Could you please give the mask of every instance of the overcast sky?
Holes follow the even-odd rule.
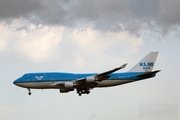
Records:
[[[81,120],[104,120],[111,119],[115,120],[122,119],[130,120],[134,119],[149,120],[151,119],[156,120],[179,120],[179,113],[178,108],[180,104],[180,86],[179,88],[180,81],[178,77],[179,73],[180,47],[180,0],[78,0],[80,1],[69,0],[0,0],[0,70],[1,74],[0,79],[1,82],[0,87],[0,119],[3,120],[44,120],[55,119],[72,120],[76,119]],[[32,95],[28,97],[28,90],[13,85],[13,81],[27,72],[43,72],[52,71],[73,72],[77,73],[84,72],[103,72],[128,62],[128,66],[121,71],[127,71],[147,54],[152,51],[159,51],[159,53],[154,70],[163,70],[154,78],[111,88],[93,89],[89,95],[84,95],[80,97],[74,92],[66,94],[60,94],[58,90],[32,90]],[[146,114],[141,111],[148,111],[152,112],[152,116],[142,116]]]

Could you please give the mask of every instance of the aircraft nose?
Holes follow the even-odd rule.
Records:
[[[16,79],[13,83],[15,86],[17,83]]]
[[[18,86],[18,84],[20,81],[21,80],[17,79],[15,80],[14,80],[13,84]]]

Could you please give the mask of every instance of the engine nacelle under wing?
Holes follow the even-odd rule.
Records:
[[[54,86],[55,84],[55,86],[59,86],[60,88],[69,89],[73,89],[77,87],[79,85],[73,82],[58,82],[56,83],[51,84]]]
[[[63,88],[59,89],[60,91],[60,93],[67,93],[71,91],[74,91],[74,89],[70,89]]]
[[[89,76],[91,77],[86,77],[86,82],[89,83],[95,82],[97,79],[95,76]]]
[[[64,85],[65,88],[74,88],[74,83],[72,82],[65,82]]]

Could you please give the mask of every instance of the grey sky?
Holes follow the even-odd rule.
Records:
[[[164,42],[171,38],[169,38],[161,42],[157,42],[156,45],[152,42],[142,47],[138,53],[130,56],[121,55],[122,51],[117,52],[113,46],[108,49],[113,51],[118,53],[115,56],[110,52],[106,54],[101,53],[88,58],[89,53],[86,53],[88,55],[81,55],[85,64],[82,66],[78,66],[76,62],[76,56],[73,56],[74,53],[85,54],[79,51],[78,48],[71,46],[73,50],[69,50],[65,46],[63,53],[55,54],[60,56],[58,57],[54,56],[43,63],[35,63],[31,61],[23,60],[19,61],[14,61],[15,56],[11,57],[11,62],[1,62],[0,72],[3,73],[0,77],[2,83],[0,89],[0,93],[1,97],[0,102],[1,119],[6,120],[22,120],[24,119],[29,120],[34,119],[36,120],[41,119],[45,120],[52,119],[65,119],[69,120],[76,119],[82,120],[86,119],[90,120],[119,119],[125,119],[129,120],[133,119],[150,120],[150,117],[140,118],[140,106],[143,104],[149,105],[154,104],[163,105],[172,104],[178,107],[179,105],[180,97],[177,91],[179,91],[179,81],[177,78],[178,74],[177,69],[179,69],[179,56],[177,56],[179,48],[179,41],[175,40],[169,42]],[[119,86],[113,88],[95,89],[91,91],[91,94],[82,96],[80,97],[74,92],[66,94],[60,94],[58,90],[32,90],[32,95],[28,97],[26,89],[16,87],[12,83],[12,81],[26,72],[51,71],[83,72],[100,72],[108,70],[120,65],[120,64],[128,62],[128,67],[121,71],[127,71],[139,60],[150,51],[155,51],[157,50],[160,52],[154,69],[156,70],[161,69],[162,71],[154,78],[146,80]],[[159,108],[163,114],[169,110],[168,108]],[[152,120],[157,120],[162,119],[156,116]],[[168,120],[172,120],[172,117],[164,117]],[[157,113],[155,108],[154,113],[160,115],[162,114]],[[174,120],[178,120],[178,117],[173,117]],[[124,45],[119,44],[119,48]],[[170,47],[172,49],[165,49]],[[175,110],[178,114],[180,112]],[[105,57],[104,55],[110,55]],[[83,50],[86,51],[85,47]],[[68,51],[69,55],[66,54]]]
[[[180,111],[175,109],[169,109],[165,105],[170,105],[175,106],[179,109],[180,101],[179,86],[180,82],[179,78],[180,42],[180,26],[180,0],[79,0],[77,1],[71,0],[0,0],[0,83],[0,120],[47,120],[51,119],[56,120],[105,120],[109,119],[116,120],[152,120],[149,117],[141,118],[140,105],[164,105],[166,107],[159,108],[158,114],[156,108],[152,113],[156,114],[154,120],[179,120]],[[119,72],[129,71],[139,60],[151,51],[159,51],[159,55],[154,70],[162,70],[155,78],[110,88],[98,89],[91,90],[91,94],[79,97],[75,91],[67,94],[60,94],[58,90],[32,90],[32,95],[28,96],[28,90],[13,85],[13,81],[27,72],[44,72],[55,71],[80,73],[83,72],[103,72],[119,66],[125,63],[128,63],[127,67]],[[172,116],[160,118],[156,115],[162,115],[167,113],[179,115],[172,118]],[[168,31],[168,35],[162,36],[162,35]]]
[[[54,1],[46,0],[0,0],[0,17],[2,22],[8,19],[20,18],[21,17],[27,20],[36,24],[57,25],[73,27],[81,26],[85,27],[91,25],[95,28],[104,31],[111,30],[115,31],[120,30],[126,30],[132,33],[140,33],[142,29],[156,29],[157,26],[163,31],[167,31],[174,27],[179,26],[180,22],[179,8],[180,2],[179,0],[170,0],[172,1],[166,0],[105,0],[107,1],[101,0],[81,0],[77,1],[69,0],[52,0]],[[120,26],[120,24],[124,27]]]

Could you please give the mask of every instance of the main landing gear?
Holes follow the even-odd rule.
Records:
[[[32,90],[28,89],[29,93],[28,91],[28,95],[31,95],[31,91]]]
[[[82,94],[89,94],[90,92],[90,91],[86,89],[81,89],[83,90],[77,90],[77,95],[78,93],[80,97]]]

